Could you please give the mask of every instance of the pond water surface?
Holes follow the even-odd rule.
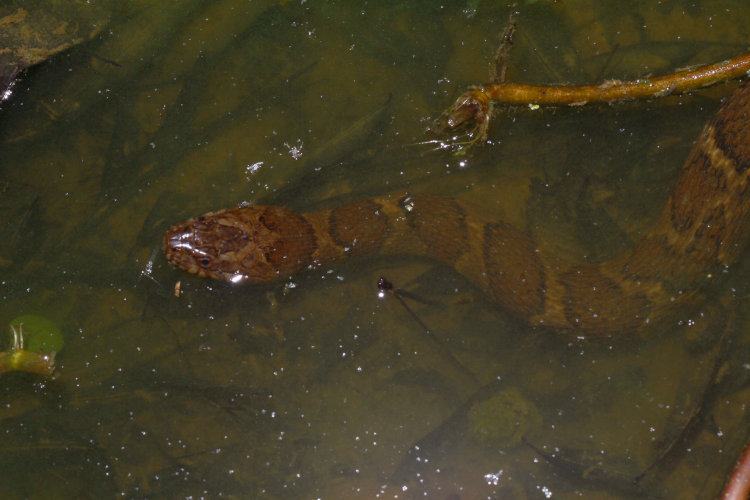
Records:
[[[161,250],[162,231],[179,220],[238,203],[273,203],[304,211],[391,192],[430,192],[459,197],[531,233],[540,244],[580,262],[605,260],[626,248],[654,222],[700,129],[736,82],[657,101],[543,110],[511,109],[496,115],[488,143],[457,157],[438,147],[427,127],[469,85],[485,81],[502,32],[512,11],[518,24],[507,79],[535,83],[585,83],[641,77],[730,57],[746,50],[750,15],[742,2],[616,2],[586,1],[488,2],[204,1],[119,3],[99,36],[26,73],[0,111],[0,212],[0,324],[22,314],[41,314],[60,324],[65,336],[54,381],[14,372],[0,378],[0,488],[4,498],[217,497],[251,498],[714,498],[747,438],[748,256],[706,289],[706,297],[641,331],[604,339],[575,337],[518,323],[453,270],[418,257],[360,259],[331,265],[266,286],[238,287],[190,276],[166,263]],[[378,297],[380,275],[427,301],[402,304],[393,296]]]

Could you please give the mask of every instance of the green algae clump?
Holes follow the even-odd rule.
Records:
[[[468,413],[469,433],[473,438],[489,447],[498,448],[508,448],[519,444],[527,431],[539,426],[542,420],[538,410],[534,404],[527,400],[516,388],[510,388],[499,392],[487,399],[473,404]]]

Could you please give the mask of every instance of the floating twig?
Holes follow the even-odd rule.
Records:
[[[472,133],[476,134],[470,142],[485,141],[487,131],[492,114],[492,103],[511,105],[527,105],[534,108],[539,106],[582,105],[589,103],[608,102],[646,98],[655,98],[708,86],[719,82],[738,77],[750,71],[750,52],[736,57],[693,69],[680,71],[666,75],[627,82],[616,80],[608,80],[596,85],[571,86],[559,85],[535,85],[515,83],[493,83],[471,87],[456,100],[441,116],[436,127],[436,131],[443,133],[474,122]]]

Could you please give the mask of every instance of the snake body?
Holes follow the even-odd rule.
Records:
[[[235,207],[206,214],[173,226],[164,235],[164,252],[170,264],[201,276],[237,282],[261,283],[281,278],[340,259],[363,254],[414,254],[436,259],[457,269],[510,313],[530,323],[590,334],[608,334],[636,329],[682,298],[696,295],[707,280],[735,262],[744,249],[750,233],[750,202],[747,191],[750,162],[750,85],[735,90],[706,125],[684,163],[671,195],[655,224],[632,247],[611,260],[594,265],[571,265],[540,248],[529,235],[502,221],[490,218],[480,210],[460,200],[432,195],[393,195],[365,200],[322,211],[299,213],[277,206]]]

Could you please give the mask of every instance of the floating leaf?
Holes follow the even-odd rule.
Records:
[[[25,314],[12,319],[10,326],[17,329],[21,328],[23,333],[23,343],[25,350],[32,352],[58,352],[64,347],[64,338],[61,328],[53,321],[43,316],[32,314]]]

